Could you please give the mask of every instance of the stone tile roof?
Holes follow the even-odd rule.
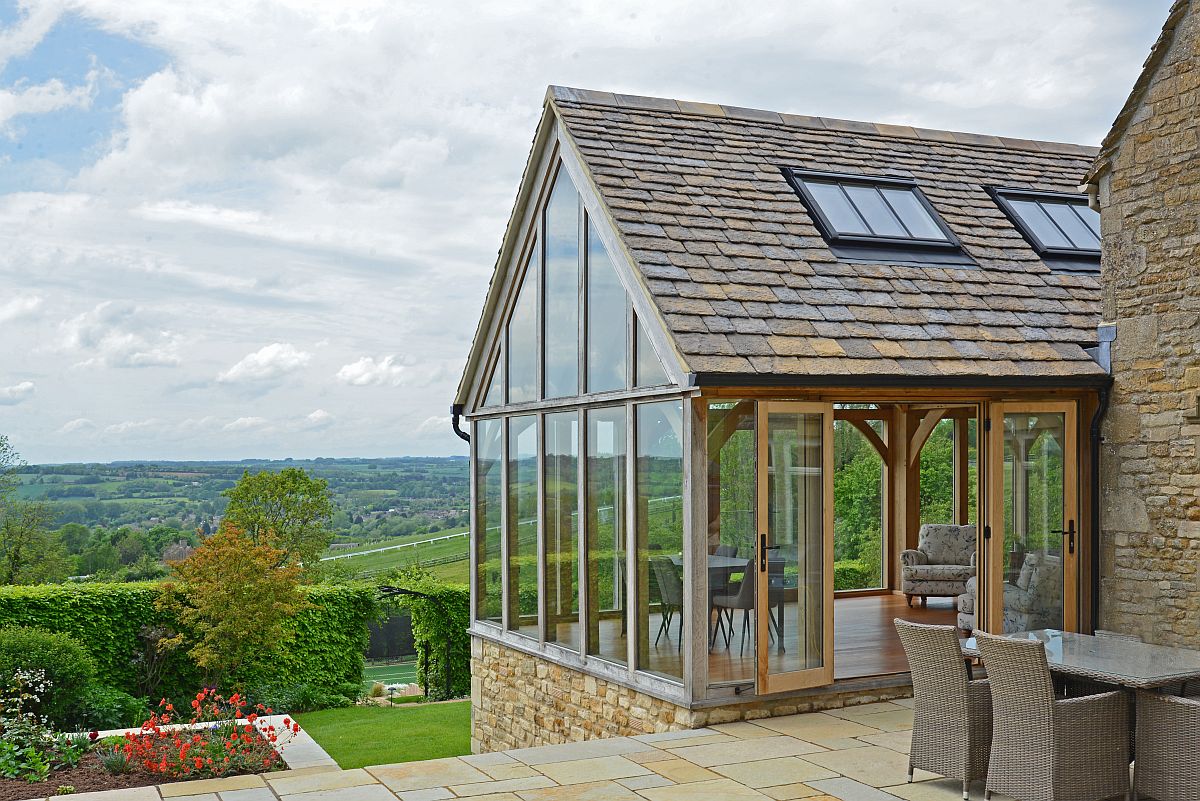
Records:
[[[1082,347],[1095,341],[1099,314],[1099,284],[1096,276],[1052,272],[983,190],[992,185],[1075,192],[1097,151],[1088,147],[801,116],[698,103],[551,87],[548,95],[611,214],[691,372],[730,374],[1070,377],[1103,373]],[[842,262],[830,250],[779,169],[783,166],[914,178],[979,268]]]

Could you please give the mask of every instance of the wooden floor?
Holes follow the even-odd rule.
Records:
[[[927,607],[908,607],[903,596],[882,595],[835,599],[834,665],[836,679],[854,678],[908,672],[908,665],[893,624],[895,617],[923,623],[954,624],[956,617],[953,598],[930,598]],[[709,683],[754,682],[756,669],[752,627],[743,639],[741,612],[736,615],[728,647],[719,636],[709,654]],[[649,621],[650,641],[647,655],[638,668],[674,678],[681,677],[682,655],[679,649],[679,616],[654,644],[661,617],[651,613]],[[772,670],[797,669],[800,650],[797,632],[792,624],[796,620],[795,603],[789,603],[785,612],[785,634],[783,654],[774,643],[767,650]],[[617,662],[626,662],[627,646],[620,619],[605,619],[600,624],[601,655]],[[570,647],[578,647],[578,632],[576,624],[561,624],[558,628],[559,641]]]
[[[921,608],[916,601],[913,608],[909,608],[903,596],[887,595],[844,598],[835,600],[835,678],[842,679],[907,672],[909,668],[893,622],[897,618],[920,623],[954,625],[957,616],[953,598],[929,598],[927,607]]]

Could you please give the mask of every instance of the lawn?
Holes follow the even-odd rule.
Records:
[[[470,701],[441,703],[404,705],[392,708],[368,706],[333,709],[296,715],[298,722],[344,770],[367,766],[465,755],[470,753]]]
[[[405,684],[416,682],[417,668],[416,661],[406,663],[387,665],[368,665],[364,671],[364,690],[370,690],[375,681],[385,685],[398,683]]]

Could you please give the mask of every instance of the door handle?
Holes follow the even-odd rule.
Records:
[[[767,572],[767,535],[764,533],[760,535],[759,562],[759,566],[760,572]]]
[[[1075,520],[1069,520],[1066,528],[1062,533],[1067,537],[1067,544],[1068,554],[1074,554],[1076,537],[1075,524]]]

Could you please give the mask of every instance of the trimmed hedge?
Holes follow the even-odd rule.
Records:
[[[0,586],[0,626],[31,626],[69,634],[87,648],[97,664],[97,677],[104,683],[134,695],[140,695],[138,657],[144,648],[138,632],[146,625],[176,626],[154,603],[164,586],[152,583],[96,584]],[[307,684],[335,694],[361,682],[368,637],[367,623],[375,617],[377,607],[373,588],[365,583],[333,586],[321,585],[303,588],[313,606],[297,616],[292,625],[293,637],[276,653],[268,655],[263,667],[238,678],[242,683]],[[186,655],[186,647],[172,655],[159,694],[171,698],[185,698],[197,692],[202,674]]]
[[[79,641],[65,634],[32,627],[10,626],[0,628],[0,686],[6,683],[18,670],[42,671],[51,689],[40,697],[40,702],[34,709],[58,724],[65,724],[77,718],[81,700],[95,676],[96,666],[93,659]]]
[[[862,560],[842,560],[834,562],[834,585],[835,591],[850,590],[872,587],[877,581],[878,568],[873,568]]]

